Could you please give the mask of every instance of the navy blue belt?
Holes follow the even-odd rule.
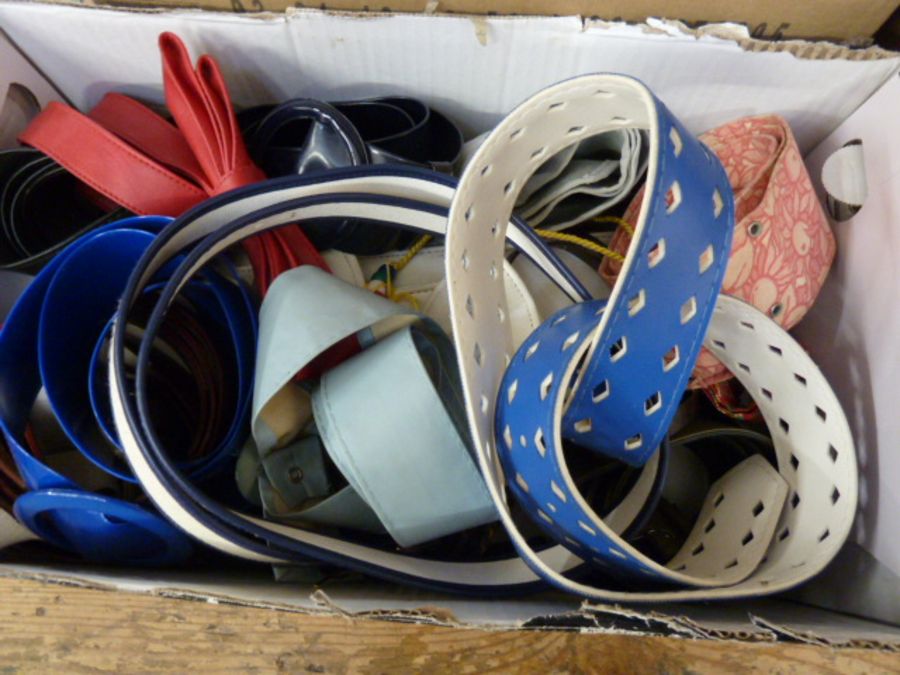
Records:
[[[416,99],[401,97],[387,97],[374,99],[342,102],[332,104],[310,99],[294,99],[276,106],[264,106],[241,112],[240,120],[251,156],[269,177],[306,174],[312,171],[385,163],[421,166],[447,173],[452,173],[462,150],[462,133],[449,119]],[[362,226],[356,220],[324,223],[305,223],[304,229],[317,248],[324,250],[334,248],[358,254],[374,254],[402,246],[409,237],[402,230],[372,223]]]
[[[18,148],[0,152],[0,268],[35,273],[57,253],[83,233],[129,215],[125,209],[106,209],[92,202],[86,191],[87,187],[53,160],[37,150]]]
[[[214,252],[263,226],[273,228],[286,221],[320,217],[352,217],[355,213],[403,227],[440,234],[446,222],[446,206],[453,191],[453,180],[422,170],[384,167],[355,169],[301,178],[279,179],[252,186],[207,202],[176,221],[162,233],[137,267],[125,295],[114,333],[112,388],[119,391],[124,383],[121,368],[124,344],[120,331],[127,323],[127,309],[155,269],[184,245],[196,244],[171,278],[146,328],[145,350],[177,290]],[[517,557],[492,561],[454,562],[394,551],[393,547],[374,546],[359,538],[341,537],[298,529],[233,512],[205,496],[174,466],[153,434],[142,421],[145,414],[139,364],[136,401],[113,395],[113,406],[122,443],[138,478],[156,504],[185,530],[220,550],[258,561],[280,563],[316,559],[384,577],[416,584],[467,592],[497,591],[528,588],[540,582]],[[514,220],[511,240],[574,299],[588,296],[531,230]],[[629,504],[619,510],[619,526],[623,530],[639,517],[650,493],[660,487],[655,462],[645,472]],[[561,547],[551,547],[543,553],[560,569],[571,570],[581,563]],[[414,200],[394,195],[410,195]]]

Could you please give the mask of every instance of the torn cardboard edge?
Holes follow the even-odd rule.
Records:
[[[646,34],[662,34],[674,37],[714,38],[735,43],[743,50],[751,52],[787,52],[800,59],[819,60],[840,59],[858,61],[894,58],[899,54],[874,45],[863,47],[826,40],[788,39],[762,39],[752,36],[746,25],[732,22],[702,24],[692,27],[680,20],[651,17],[642,22],[603,19],[595,16],[570,15],[560,16],[533,14],[494,15],[448,13],[433,10],[421,12],[329,9],[298,7],[288,7],[281,11],[252,11],[233,14],[216,9],[182,7],[177,3],[161,6],[141,6],[93,0],[32,0],[35,4],[66,5],[89,9],[101,9],[142,14],[223,14],[229,16],[239,16],[245,19],[272,20],[283,18],[288,21],[296,16],[310,13],[368,20],[393,16],[425,16],[467,18],[475,25],[476,33],[485,31],[490,22],[497,20],[532,21],[551,18],[575,18],[581,23],[583,31],[602,30],[627,26],[637,29]]]
[[[750,3],[724,3],[714,0],[701,0],[688,3],[671,3],[661,0],[530,0],[391,0],[371,4],[365,0],[328,0],[324,1],[276,0],[188,0],[191,6],[206,10],[240,13],[258,11],[282,11],[291,6],[354,11],[496,15],[581,15],[587,17],[636,22],[644,21],[647,16],[661,15],[683,21],[691,26],[728,21],[737,21],[749,26],[754,37],[783,38],[818,38],[855,41],[868,40],[884,25],[897,5],[895,0],[820,0],[815,3],[780,3],[775,0],[758,0]],[[112,0],[115,4],[129,6],[182,7],[188,4],[183,0]]]
[[[558,630],[594,634],[668,637],[682,639],[750,642],[755,643],[794,643],[840,648],[856,648],[900,652],[900,632],[866,621],[843,618],[838,627],[831,626],[833,614],[775,599],[728,605],[717,603],[696,606],[674,605],[661,609],[581,602],[567,596],[550,597],[550,612],[538,602],[519,602],[519,609],[534,612],[506,622],[474,617],[482,606],[493,601],[467,598],[430,598],[399,603],[397,598],[410,595],[406,590],[381,587],[382,599],[369,597],[354,607],[351,598],[359,589],[358,585],[333,585],[329,588],[281,586],[280,590],[286,594],[294,592],[303,604],[251,597],[258,586],[250,584],[243,595],[233,592],[185,587],[177,575],[160,574],[158,578],[138,583],[125,579],[121,572],[103,574],[96,571],[51,571],[30,565],[0,564],[0,577],[31,580],[80,588],[117,592],[141,593],[159,597],[287,612],[312,616],[343,617],[349,620],[375,620],[490,631],[527,630]],[[563,611],[553,611],[567,604],[571,606]]]

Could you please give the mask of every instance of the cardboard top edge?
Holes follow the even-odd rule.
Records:
[[[242,12],[236,13],[198,7],[162,6],[141,6],[92,0],[23,0],[31,4],[60,5],[76,6],[88,10],[94,9],[141,14],[167,14],[178,15],[189,14],[218,15],[234,20],[290,20],[294,17],[312,14],[321,14],[366,20],[396,16],[425,16],[490,22],[495,21],[533,21],[551,19],[577,19],[581,24],[581,31],[601,30],[614,26],[631,26],[649,34],[654,34],[700,38],[709,37],[732,42],[747,52],[786,52],[800,59],[865,61],[898,58],[900,54],[877,46],[862,47],[825,40],[809,40],[796,38],[781,40],[760,39],[751,36],[746,26],[735,23],[710,23],[692,28],[682,21],[649,17],[645,22],[632,22],[574,15],[557,16],[528,14],[489,15],[439,12],[369,11],[291,7],[281,11]]]

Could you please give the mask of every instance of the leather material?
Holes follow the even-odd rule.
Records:
[[[294,99],[273,107],[265,106],[248,110],[241,114],[242,126],[252,155],[268,176],[301,175],[314,171],[376,163],[398,163],[424,166],[451,173],[462,146],[462,134],[447,118],[413,98],[391,97],[330,104],[310,99]],[[360,254],[373,254],[398,248],[404,241],[402,230],[369,223],[363,226],[353,220],[334,223],[307,223],[303,229],[320,250],[337,249]]]
[[[353,487],[375,511],[391,536],[400,546],[411,546],[496,520],[496,514],[467,445],[468,441],[452,349],[449,341],[439,328],[426,322],[394,333],[324,375],[312,398],[317,425],[329,453]]]
[[[636,228],[637,242],[626,264],[627,281],[613,289],[607,310],[598,314],[594,326],[585,320],[568,330],[563,343],[573,370],[579,357],[587,355],[566,410],[563,436],[632,465],[640,465],[654,453],[673,418],[701,343],[724,273],[726,253],[730,244],[733,202],[725,173],[707,148],[691,137],[660,103],[643,100],[646,90],[627,78],[609,78],[616,96],[603,120],[591,125],[580,124],[579,111],[586,119],[593,102],[586,94],[574,99],[542,120],[523,122],[519,129],[538,128],[533,134],[553,134],[556,146],[627,124],[652,126],[648,182],[654,187]],[[476,213],[468,219],[481,224],[507,221],[502,213],[514,190],[510,186],[521,185],[544,154],[552,154],[555,148],[539,137],[528,143],[509,144],[517,152],[502,159],[507,166],[520,162],[514,173],[505,173],[503,185],[493,172],[473,186],[481,201],[497,200],[487,212]],[[480,369],[479,361],[490,363],[489,370],[496,370],[509,354],[509,344],[498,354],[484,354],[479,338],[488,343],[502,327],[491,313],[488,320],[469,320],[475,338],[456,348],[468,350],[469,368]],[[497,246],[470,250],[471,263],[485,269],[496,262]],[[492,164],[495,153],[486,141],[466,170],[469,175]],[[537,336],[528,345],[537,360],[555,359],[555,352],[541,352]],[[504,302],[495,287],[482,294],[488,307]],[[462,265],[460,246],[451,251],[448,242],[448,261],[456,258],[454,272]],[[551,379],[548,367],[544,375],[558,384],[547,385],[557,395],[560,374]],[[675,349],[679,357],[667,363],[665,357]],[[550,89],[542,95],[552,105]],[[475,202],[475,195],[458,197]],[[511,385],[516,375],[507,374]]]
[[[316,217],[351,218],[359,214],[435,234],[444,232],[447,209],[455,182],[430,172],[394,167],[375,167],[300,178],[278,179],[209,201],[200,209],[178,221],[156,239],[149,255],[137,266],[123,298],[122,310],[117,320],[110,357],[112,401],[118,430],[130,462],[152,501],[189,533],[219,550],[251,560],[272,563],[307,562],[309,557],[390,579],[471,593],[533,588],[541,582],[517,556],[488,561],[449,561],[402,552],[320,532],[307,531],[237,513],[208,498],[175,472],[167,456],[141,422],[141,412],[125,392],[123,339],[129,308],[155,270],[189,243],[196,244],[162,295],[144,338],[152,342],[154,331],[181,282],[214,252],[262,228]],[[588,295],[537,237],[515,220],[509,231],[510,242],[541,265],[550,278],[567,290],[574,300]],[[621,532],[640,515],[652,492],[658,491],[657,462],[653,457],[641,474],[641,481],[610,516]],[[574,571],[583,564],[563,547],[554,545],[540,554],[558,571]]]
[[[699,137],[716,155],[723,164],[735,193],[736,209],[733,241],[722,292],[744,300],[768,315],[784,328],[791,328],[805,315],[817,296],[832,264],[835,253],[835,240],[815,192],[789,125],[779,116],[770,115],[740,119],[704,133]],[[692,388],[707,387],[731,378],[731,374],[705,350],[697,360]],[[625,252],[631,238],[623,228],[618,228],[610,244],[614,251]],[[601,273],[612,283],[618,273],[618,264],[609,259],[600,266]],[[642,199],[640,192],[628,208],[624,218],[633,224]]]
[[[126,210],[98,206],[77,179],[50,158],[37,151],[25,148],[0,151],[0,269],[16,270],[32,273],[36,272],[67,245],[88,231],[128,215]]]
[[[598,75],[575,78],[543,90],[513,111],[492,133],[467,167],[454,197],[447,232],[447,272],[455,341],[470,425],[481,470],[502,521],[517,550],[537,574],[562,589],[602,601],[704,599],[758,596],[791,587],[815,574],[837,553],[851,526],[857,495],[855,455],[847,421],[830,387],[799,345],[760,312],[725,295],[716,300],[731,230],[730,190],[714,155],[689,137],[640,83],[624,76]],[[669,342],[672,327],[711,320],[705,343],[736,375],[756,400],[774,438],[776,471],[759,457],[722,484],[723,495],[708,494],[705,507],[715,522],[699,520],[679,560],[651,561],[629,546],[589,509],[573,486],[560,450],[562,436],[575,432],[587,439],[599,424],[596,412],[565,423],[584,398],[599,411],[619,390],[630,408],[601,422],[604,433],[626,439],[648,419],[679,400],[698,349],[693,344],[686,362],[666,358],[666,347],[647,355],[630,351],[634,336],[629,327],[650,320],[641,330],[685,351],[680,340]],[[623,126],[648,128],[651,147],[648,196],[622,271],[603,313],[595,301],[563,310],[511,356],[509,328],[502,321],[504,298],[498,284],[484,281],[503,252],[503,231],[520,188],[543,159],[580,137]],[[681,588],[625,592],[613,585],[607,573],[596,586],[563,575],[533,549],[513,518],[505,493],[512,492],[544,530],[609,574],[680,583]],[[699,210],[668,237],[663,230],[684,207]],[[683,297],[687,287],[706,274],[710,290]],[[683,371],[670,396],[660,386],[668,372]],[[609,364],[628,363],[629,354],[635,358],[618,379]],[[705,326],[694,326],[693,341],[704,338]],[[642,433],[640,449],[656,432]],[[622,312],[621,329],[612,314]],[[662,181],[668,170],[680,175]]]
[[[61,488],[28,491],[15,502],[14,511],[17,518],[42,540],[67,550],[74,550],[85,559],[93,562],[154,568],[183,565],[191,553],[191,542],[164,520],[137,505],[84,491]]]
[[[100,497],[86,491],[87,486],[78,484],[68,476],[44,463],[33,451],[28,426],[32,408],[43,385],[38,360],[40,314],[53,279],[70,255],[78,251],[79,241],[54,258],[30,284],[13,309],[0,332],[0,427],[24,481],[30,491],[63,490],[63,495],[27,493],[17,500],[16,514],[33,525],[35,533],[48,535],[50,541],[101,561],[116,561],[125,564],[171,564],[184,561],[192,550],[189,540],[175,527],[155,513],[113,497]],[[165,219],[128,219],[104,226],[88,237],[101,236],[118,228],[158,229]],[[54,457],[54,465],[63,467],[62,457]]]
[[[167,107],[176,121],[174,126],[137,102],[118,94],[108,94],[88,117],[63,104],[52,102],[20,136],[20,140],[49,156],[96,191],[135,214],[177,216],[211,196],[266,178],[264,173],[249,159],[218,64],[208,55],[201,56],[195,69],[184,44],[172,33],[163,33],[159,39]],[[295,227],[288,227],[260,238],[247,240],[245,246],[254,269],[257,288],[263,296],[270,282],[280,271],[301,264],[325,265],[322,259],[303,233]],[[83,152],[88,145],[94,151]]]

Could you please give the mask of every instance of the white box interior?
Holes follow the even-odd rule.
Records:
[[[166,29],[180,34],[193,54],[212,53],[220,63],[237,106],[307,96],[330,100],[389,94],[417,95],[453,118],[469,136],[488,129],[523,98],[558,80],[589,72],[622,72],[641,78],[691,130],[698,133],[739,116],[775,112],[789,119],[803,152],[811,151],[839,127],[833,139],[867,134],[874,158],[870,165],[870,201],[855,220],[838,227],[839,260],[822,300],[800,333],[821,359],[844,405],[864,454],[863,471],[872,488],[863,492],[863,513],[879,526],[858,529],[858,540],[883,563],[900,575],[900,556],[892,517],[900,505],[890,487],[900,476],[892,441],[900,430],[890,407],[896,399],[898,306],[893,262],[900,253],[893,231],[900,217],[900,131],[897,127],[900,56],[876,49],[853,51],[831,45],[796,42],[778,46],[747,39],[735,25],[693,32],[658,21],[639,26],[566,18],[339,14],[301,9],[281,15],[243,16],[185,11],[132,12],[0,1],[0,26],[31,63],[75,106],[86,110],[111,89],[161,103],[162,89],[156,36]],[[297,585],[275,585],[262,567],[258,578],[226,573],[215,576],[5,565],[0,573],[62,578],[133,590],[227,598],[236,602],[333,611],[412,610],[424,605],[445,607],[460,622],[487,625],[517,625],[531,617],[578,611],[580,600],[556,594],[491,602],[425,594],[375,583],[330,586],[323,595]],[[663,630],[713,638],[715,630],[775,634],[771,618],[791,614],[783,630],[814,624],[819,635],[833,627],[837,641],[897,634],[850,619],[813,617],[776,600],[752,605],[766,608],[768,619],[757,621],[749,606],[666,608],[685,619]],[[879,374],[866,381],[876,403],[859,407],[859,382],[842,367],[862,350]],[[15,54],[1,52],[0,93],[25,67]],[[879,89],[883,102],[854,112]],[[612,612],[619,618],[645,614],[655,608]],[[56,95],[38,85],[37,97],[42,103]],[[836,341],[845,351],[842,357],[829,356]],[[878,281],[881,289],[874,297],[866,290]],[[877,319],[889,307],[889,324]]]

